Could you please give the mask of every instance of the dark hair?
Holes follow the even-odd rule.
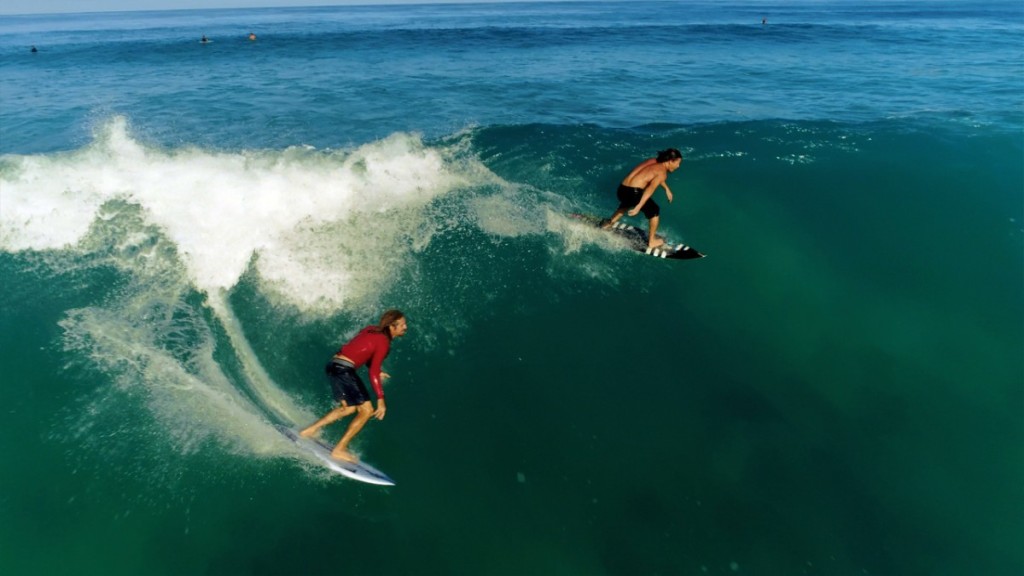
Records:
[[[377,326],[374,327],[373,331],[379,333],[383,333],[390,339],[393,337],[391,333],[391,325],[405,317],[404,313],[396,309],[389,309],[383,313]]]
[[[656,159],[657,163],[662,163],[672,161],[676,159],[680,159],[683,157],[678,149],[670,148],[665,150],[659,151]]]

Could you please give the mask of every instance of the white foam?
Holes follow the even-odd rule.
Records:
[[[543,218],[538,217],[538,206],[536,202],[526,198],[520,197],[510,192],[474,198],[468,203],[478,227],[483,231],[494,236],[507,237],[515,237],[543,233],[545,222]]]
[[[352,284],[353,270],[370,267],[379,255],[399,249],[403,230],[415,228],[418,207],[466,182],[445,163],[442,151],[424,146],[417,135],[399,134],[348,152],[324,152],[301,146],[281,151],[220,152],[191,148],[172,152],[146,146],[131,138],[125,118],[115,118],[102,127],[92,144],[75,152],[41,156],[5,156],[0,174],[0,248],[9,251],[59,249],[79,243],[107,201],[122,200],[142,206],[147,220],[159,226],[175,245],[197,288],[210,292],[234,286],[257,254],[259,273],[294,303],[343,302]],[[334,240],[322,237],[324,229],[338,234]],[[376,233],[391,225],[391,235]],[[396,218],[407,219],[396,224],[387,221]],[[308,241],[320,232],[320,242]]]
[[[120,392],[143,400],[153,416],[153,421],[132,433],[137,439],[152,434],[167,439],[182,453],[189,454],[209,439],[247,453],[261,453],[276,445],[278,451],[287,448],[264,423],[265,413],[247,398],[226,376],[214,357],[214,338],[202,318],[181,304],[179,286],[146,283],[108,308],[92,307],[73,310],[60,323],[65,332],[65,348],[83,354],[112,377],[115,387],[101,391],[97,401],[103,405],[111,394]],[[75,420],[85,431],[100,414],[90,412]],[[111,414],[115,418],[124,418],[125,414]]]
[[[626,244],[625,240],[617,236],[588,223],[568,217],[560,213],[552,211],[546,211],[546,230],[560,236],[563,243],[562,248],[565,254],[573,254],[577,253],[586,247],[597,247],[609,252],[620,252]]]

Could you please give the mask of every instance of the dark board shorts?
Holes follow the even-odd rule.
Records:
[[[351,364],[334,358],[325,368],[331,386],[333,397],[339,404],[343,401],[350,406],[358,406],[370,400],[367,388]]]
[[[639,188],[631,187],[620,184],[617,191],[617,197],[620,202],[619,210],[630,210],[634,208],[643,196],[643,189]],[[660,215],[660,208],[656,202],[650,197],[641,209],[641,211],[647,219],[651,219]]]

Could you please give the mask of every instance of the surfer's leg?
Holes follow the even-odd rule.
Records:
[[[321,428],[336,421],[341,418],[349,415],[356,411],[355,407],[349,406],[343,402],[341,405],[331,411],[315,423],[300,432],[300,436],[305,437],[311,437],[318,433]]]
[[[656,237],[656,231],[660,220],[660,216],[655,216],[649,219],[649,235],[648,248],[655,248],[665,244],[664,240]]]
[[[606,229],[608,228],[622,218],[622,216],[626,213],[625,209],[619,208],[621,209],[616,210],[614,214],[608,219],[604,220],[601,224],[602,228]]]
[[[357,413],[350,424],[348,429],[330,455],[334,458],[352,462],[356,462],[359,459],[348,450],[348,445],[374,413],[372,402],[367,401],[354,408]]]
[[[619,201],[619,206],[612,216],[601,224],[602,228],[606,229],[620,220],[632,206],[636,205],[641,197],[643,190],[638,188],[633,188],[620,184],[615,195]]]

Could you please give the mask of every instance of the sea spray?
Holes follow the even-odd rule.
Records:
[[[549,2],[8,16],[0,20],[0,292],[0,422],[0,574],[337,573],[473,573],[506,572],[604,574],[726,572],[733,561],[743,573],[1022,574],[1020,421],[1024,302],[1021,109],[1024,11],[1019,0],[878,3],[638,2]],[[401,482],[393,491],[322,477],[269,425],[284,413],[320,415],[333,405],[322,365],[345,339],[393,305],[407,311],[411,329],[387,358],[388,415],[359,434],[357,451]],[[616,186],[633,165],[667,146],[684,150],[684,164],[669,180],[676,201],[662,204],[661,230],[705,251],[710,257],[685,267],[604,246],[600,231],[570,229],[565,212],[611,213]],[[333,555],[340,538],[361,554]]]

